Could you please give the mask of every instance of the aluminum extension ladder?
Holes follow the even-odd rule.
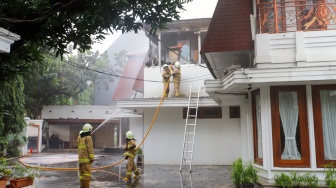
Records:
[[[193,91],[191,85],[190,89],[188,105],[186,117],[185,131],[184,138],[183,148],[181,161],[180,170],[182,173],[182,168],[187,165],[189,165],[189,169],[191,173],[191,168],[193,156],[194,144],[195,139],[196,127],[198,109],[200,92],[200,86],[199,86],[197,91]]]

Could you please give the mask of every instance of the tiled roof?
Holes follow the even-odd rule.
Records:
[[[252,0],[219,0],[216,7],[208,30],[201,49],[201,53],[221,52],[228,51],[232,51],[253,50],[253,43],[251,34],[250,21],[250,14],[252,14]]]

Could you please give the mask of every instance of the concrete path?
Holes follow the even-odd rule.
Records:
[[[126,183],[122,180],[125,175],[126,161],[116,166],[104,169],[104,171],[97,171],[92,174],[91,188],[109,188],[107,187],[121,188],[127,187],[128,188],[134,187],[141,188],[213,188],[234,187],[229,177],[230,175],[230,166],[193,166],[193,172],[191,173],[187,170],[181,173],[180,172],[179,166],[163,165],[145,165],[141,170],[142,175],[139,180]],[[47,153],[33,154],[31,157],[22,159],[24,163],[35,166],[42,166],[60,168],[66,167],[71,168],[77,167],[77,157],[76,150],[48,150]],[[66,188],[79,187],[78,172],[76,171],[40,171],[41,177],[34,180],[34,185],[30,188]],[[123,158],[121,154],[112,154],[100,152],[97,150],[95,153],[96,158],[93,167],[100,167],[115,163]]]

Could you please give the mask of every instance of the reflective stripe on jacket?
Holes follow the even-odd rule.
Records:
[[[129,140],[127,143],[126,147],[123,149],[127,152],[123,153],[125,154],[123,155],[131,158],[135,158],[136,154],[136,145],[135,140]]]
[[[174,84],[176,82],[180,82],[181,78],[181,70],[178,68],[174,68],[172,71],[173,79]]]
[[[81,163],[90,163],[90,160],[94,160],[94,154],[92,138],[91,136],[80,137],[79,135],[78,140],[78,162]]]

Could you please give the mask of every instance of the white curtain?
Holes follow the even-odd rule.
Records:
[[[261,116],[260,99],[260,95],[255,95],[256,107],[256,112],[257,128],[257,133],[258,149],[258,156],[259,158],[263,158],[263,154],[262,139],[262,133],[261,120]]]
[[[321,103],[322,125],[323,129],[324,149],[324,155],[326,160],[336,160],[336,90],[332,91],[328,90],[321,90],[320,93]]]
[[[284,150],[282,154],[281,158],[284,159],[294,160],[301,159],[301,156],[297,148],[296,141],[296,131],[298,123],[298,117],[299,111],[298,107],[297,92],[279,92],[279,106],[280,116],[283,128],[285,139],[285,143]]]

